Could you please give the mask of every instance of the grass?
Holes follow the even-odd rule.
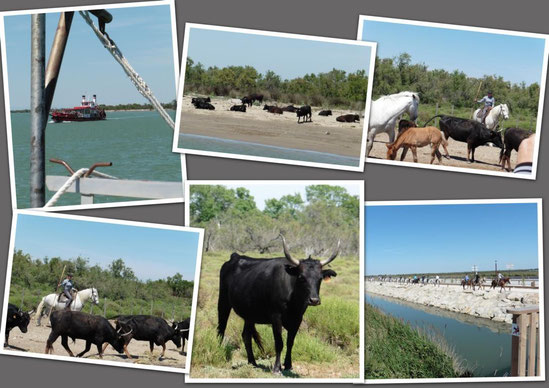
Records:
[[[339,275],[322,284],[320,294],[322,301],[320,306],[308,308],[296,338],[292,354],[293,370],[288,372],[284,371],[283,376],[290,378],[359,378],[359,349],[360,327],[359,322],[360,274],[358,257],[347,257],[343,256],[334,261],[331,266]],[[253,347],[259,368],[248,365],[246,354],[241,337],[243,320],[232,311],[223,343],[219,342],[216,331],[217,321],[217,306],[219,271],[223,263],[229,259],[230,251],[204,253],[201,271],[191,365],[191,374],[193,378],[265,378],[280,377],[271,373],[275,355],[273,335],[270,325],[255,325],[262,338],[265,351],[261,352],[254,343]],[[286,330],[283,334],[284,344],[282,360],[286,350]],[[263,257],[255,253],[246,253],[253,257]]]
[[[424,104],[420,102],[419,109],[418,125],[422,125],[429,119],[437,114],[453,115],[453,116],[470,119],[472,114],[471,107],[454,108],[450,105],[439,105],[438,113],[436,109],[436,104]],[[534,131],[536,126],[536,116],[527,110],[521,110],[515,109],[509,113],[509,119],[504,121],[502,125],[503,128],[512,127],[518,127]],[[431,121],[428,125],[434,125],[435,121]],[[475,109],[481,106],[479,103]]]
[[[365,309],[366,334],[365,341],[365,379],[390,379],[466,377],[471,375],[461,367],[461,362],[442,338],[433,334],[421,332],[400,320],[385,314],[373,306],[366,304]]]

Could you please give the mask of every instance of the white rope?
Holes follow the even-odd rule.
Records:
[[[94,24],[87,11],[79,11],[80,14],[95,33],[98,38],[104,46],[121,66],[127,75],[140,93],[142,95],[149,100],[155,109],[159,112],[162,117],[171,128],[175,130],[175,123],[158,101],[146,83],[132,67],[112,40],[106,37]]]
[[[50,207],[56,204],[56,203],[63,194],[66,193],[75,181],[80,178],[90,170],[87,168],[82,168],[77,171],[70,177],[67,180],[60,188],[45,205],[44,207]],[[102,178],[111,179],[119,179],[110,175],[95,171],[90,174],[95,175]]]

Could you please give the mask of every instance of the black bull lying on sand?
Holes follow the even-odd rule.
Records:
[[[125,315],[116,317],[115,322],[117,332],[124,333],[123,337],[124,341],[123,348],[124,353],[130,358],[132,357],[127,348],[128,345],[132,339],[140,341],[149,341],[151,354],[153,352],[155,344],[163,348],[160,358],[164,357],[167,342],[171,341],[175,344],[177,348],[181,348],[182,343],[181,341],[182,337],[183,325],[185,321],[180,324],[175,323],[171,326],[163,319],[159,317],[148,315]],[[109,344],[104,344],[103,351],[104,351]],[[186,331],[188,339],[188,325]]]
[[[45,353],[50,355],[53,351],[53,344],[60,335],[62,345],[72,358],[74,355],[68,345],[68,338],[74,339],[82,339],[86,341],[86,348],[76,356],[81,357],[90,350],[92,344],[96,344],[99,355],[102,359],[103,351],[102,346],[105,342],[113,346],[114,349],[120,353],[124,351],[124,336],[130,333],[118,333],[105,318],[98,316],[76,311],[59,310],[52,312],[50,317],[51,327],[51,332],[47,340]]]
[[[440,129],[444,134],[447,141],[450,137],[454,140],[467,143],[467,163],[475,162],[474,155],[475,149],[479,146],[484,145],[488,143],[492,143],[496,146],[503,149],[503,143],[500,134],[494,131],[488,129],[480,123],[475,121],[446,115],[436,115],[429,119],[423,126],[425,127],[429,122],[438,117],[440,117]]]
[[[220,272],[220,286],[218,304],[218,336],[223,339],[231,309],[244,319],[244,325],[242,336],[249,364],[257,366],[252,349],[252,337],[260,349],[263,349],[260,336],[255,328],[255,324],[271,324],[273,331],[276,355],[273,373],[281,373],[280,357],[283,347],[282,330],[283,326],[288,331],[286,356],[283,365],[287,371],[293,367],[291,353],[295,338],[307,307],[320,305],[319,291],[322,280],[338,275],[332,270],[323,268],[337,257],[339,252],[340,242],[330,258],[322,261],[313,259],[297,260],[291,256],[283,236],[281,235],[285,257],[266,259],[257,259],[233,253],[230,260],[224,263]]]

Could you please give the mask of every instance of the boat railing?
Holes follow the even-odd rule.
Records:
[[[540,345],[539,310],[539,306],[530,306],[532,307],[516,308],[507,309],[507,313],[512,315],[512,333],[511,356],[511,376],[541,376],[540,370],[544,367],[540,361],[540,354],[541,350]]]

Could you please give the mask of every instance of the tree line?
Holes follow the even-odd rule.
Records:
[[[413,63],[410,54],[402,53],[398,57],[390,58],[382,58],[376,57],[373,88],[373,99],[407,90],[419,92],[422,104],[451,104],[458,108],[477,106],[472,102],[475,98],[479,99],[489,91],[493,92],[497,104],[506,102],[511,110],[516,109],[529,111],[535,115],[537,114],[540,90],[538,82],[527,85],[523,82],[517,84],[506,80],[502,76],[492,75],[485,75],[481,78],[471,77],[459,70],[451,72],[441,69],[435,69],[429,70],[427,65],[423,63]]]
[[[112,314],[130,313],[130,307],[148,306],[145,313],[149,313],[148,309],[151,299],[158,306],[169,306],[171,315],[172,305],[179,313],[182,309],[190,311],[194,282],[185,280],[179,272],[163,279],[143,281],[137,278],[132,268],[126,264],[122,258],[114,259],[105,269],[98,265],[90,265],[87,258],[79,257],[72,259],[63,259],[59,257],[34,259],[28,254],[20,250],[16,250],[13,257],[12,274],[10,289],[10,300],[17,305],[21,304],[22,296],[24,306],[28,309],[36,307],[42,297],[55,291],[64,268],[64,275],[71,273],[74,277],[75,288],[81,290],[93,287],[97,289],[102,302],[107,298],[109,302],[108,312]],[[140,313],[137,309],[133,313]]]
[[[280,198],[273,198],[266,200],[264,209],[260,210],[249,190],[243,187],[232,189],[219,185],[192,185],[190,195],[190,212],[191,226],[205,228],[204,246],[205,252],[212,251],[229,250],[243,253],[251,251],[263,254],[281,252],[280,233],[284,235],[291,250],[315,256],[329,255],[337,244],[338,239],[341,239],[341,249],[344,254],[357,255],[359,251],[359,212],[361,204],[358,197],[349,194],[344,187],[327,185],[307,185],[305,199],[298,193],[285,195]]]
[[[205,68],[201,62],[196,63],[188,57],[186,63],[184,93],[194,93],[235,98],[239,98],[252,93],[261,93],[269,100],[282,101],[295,104],[307,104],[315,106],[332,106],[351,107],[355,109],[364,109],[368,84],[368,77],[365,70],[361,70],[351,73],[336,69],[325,73],[309,74],[291,79],[284,79],[273,71],[269,70],[263,74],[259,72],[252,66],[229,66],[221,68],[216,66]]]

